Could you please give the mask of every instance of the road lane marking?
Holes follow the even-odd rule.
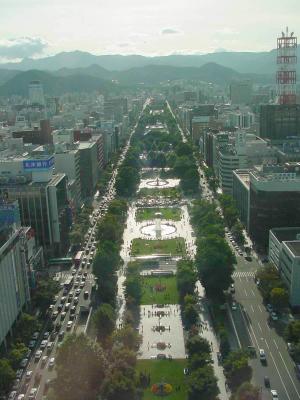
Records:
[[[247,330],[252,343],[253,345],[253,340],[254,337],[254,341],[255,341],[258,348],[259,348],[258,342],[256,338],[255,334],[252,328],[251,324],[249,324],[252,331],[252,335],[251,334],[251,333],[248,327],[247,323],[245,319],[244,313],[243,312],[241,308],[241,312],[243,320]],[[252,337],[253,334],[253,338],[252,338]]]
[[[283,363],[285,367],[289,377],[291,381],[298,396],[299,399],[300,397],[300,395],[291,376],[286,364],[284,360],[280,351],[279,352],[280,358],[281,358]]]
[[[252,288],[251,291],[254,298],[255,296],[255,294]]]
[[[244,289],[244,291],[247,298],[248,296],[246,289]]]
[[[262,332],[262,329],[260,323],[258,321],[258,326],[261,332]]]
[[[261,313],[262,311],[262,310],[259,304],[258,307],[260,311]]]
[[[274,338],[273,341],[277,350],[278,350],[278,346]]]
[[[254,313],[254,309],[252,304],[251,303],[251,308],[253,313]]]
[[[231,311],[227,303],[227,310],[230,317],[231,322],[236,336],[238,343],[240,348],[242,348],[238,333],[233,319]]]
[[[270,355],[273,361],[275,367],[280,379],[285,391],[287,396],[289,400],[291,400],[291,399],[288,392],[286,387],[284,383],[281,375],[278,369],[277,365],[271,352],[270,351]],[[267,343],[266,341],[266,343],[268,347],[269,348],[268,344]]]

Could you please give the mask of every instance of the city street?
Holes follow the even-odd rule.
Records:
[[[95,253],[96,241],[95,237],[97,226],[97,222],[106,214],[109,203],[115,198],[115,182],[119,167],[123,161],[129,148],[131,138],[136,128],[137,123],[132,131],[119,159],[115,166],[105,194],[99,202],[94,202],[94,209],[93,214],[90,218],[90,226],[85,236],[85,242],[82,248],[83,254],[80,264],[77,269],[73,268],[66,270],[59,269],[52,277],[57,279],[62,287],[49,313],[49,319],[51,319],[54,327],[53,331],[46,333],[44,328],[40,333],[38,339],[32,352],[30,360],[23,372],[18,391],[28,397],[31,389],[36,388],[35,399],[40,400],[47,390],[47,383],[55,377],[55,354],[66,333],[76,332],[77,333],[85,332],[92,310],[90,306],[90,300],[93,287],[95,283],[94,277],[92,273],[92,264]],[[42,340],[46,340],[46,344],[45,348],[41,348]],[[32,371],[27,378],[25,373]],[[67,288],[66,281],[71,281]]]
[[[234,298],[238,305],[237,310],[230,310],[240,346],[244,348],[248,346],[255,346],[257,357],[250,362],[253,369],[253,382],[257,385],[262,388],[263,399],[271,399],[270,389],[264,387],[264,377],[269,376],[271,389],[276,389],[280,399],[289,400],[293,400],[300,399],[300,384],[296,376],[295,369],[295,365],[287,350],[286,342],[283,339],[276,331],[276,327],[280,322],[270,320],[269,313],[262,301],[261,295],[254,281],[254,269],[260,268],[257,263],[247,263],[242,257],[238,257],[238,261],[237,270],[234,274],[235,290]],[[259,359],[259,349],[263,349],[266,354],[267,361],[266,365],[262,364]]]

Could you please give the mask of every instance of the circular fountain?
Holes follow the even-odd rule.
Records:
[[[164,179],[161,179],[157,177],[156,179],[147,181],[146,184],[147,186],[154,187],[163,187],[167,185],[168,185],[168,181]]]
[[[142,227],[141,226],[140,232],[144,235],[152,239],[161,239],[161,238],[175,233],[177,229],[176,229],[175,225],[168,223],[161,223],[162,215],[162,213],[156,211],[155,216],[155,222],[153,223],[148,224]]]

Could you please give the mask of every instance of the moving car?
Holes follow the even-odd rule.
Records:
[[[269,388],[270,386],[270,380],[268,376],[265,376],[264,379],[264,383],[265,387]]]
[[[233,301],[231,307],[232,310],[235,311],[237,310],[237,306],[236,302]]]
[[[25,368],[27,365],[29,360],[27,359],[29,358],[25,358],[21,360],[20,365],[21,368]]]
[[[27,371],[25,376],[25,380],[28,381],[31,379],[33,372],[34,371],[31,370]]]
[[[41,344],[40,345],[40,349],[42,349],[42,350],[46,348],[48,341],[49,340],[42,340]]]
[[[39,361],[40,357],[41,359],[42,354],[42,350],[37,350],[35,354],[35,360],[36,362]]]
[[[279,399],[278,394],[276,390],[271,390],[272,400],[278,400]]]
[[[53,368],[54,367],[55,359],[53,356],[52,358],[50,358],[49,364],[49,368]]]
[[[32,388],[30,391],[28,398],[28,399],[33,400],[36,398],[37,392],[38,391],[37,388]]]
[[[259,357],[261,362],[264,363],[266,362],[266,355],[264,349],[259,349]]]

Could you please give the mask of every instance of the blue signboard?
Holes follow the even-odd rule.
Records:
[[[53,156],[47,159],[32,159],[23,161],[23,166],[24,170],[29,171],[44,170],[52,168],[54,164],[54,158]]]
[[[14,204],[0,204],[0,227],[6,225],[10,225],[14,223],[18,223],[20,220],[19,209],[18,205]]]

